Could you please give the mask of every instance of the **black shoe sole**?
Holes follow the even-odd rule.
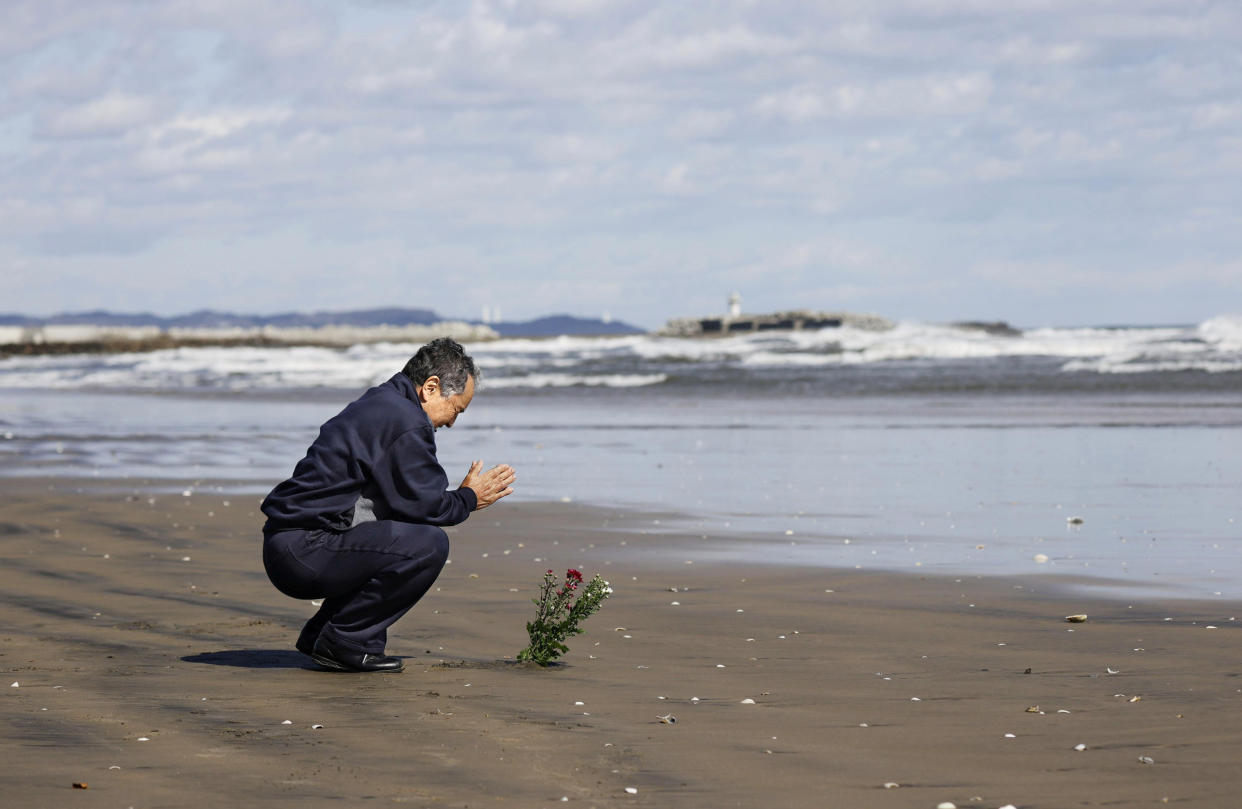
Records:
[[[394,668],[361,669],[348,666],[334,659],[324,656],[315,654],[311,654],[312,660],[319,665],[329,670],[341,672],[370,673],[397,673],[403,671],[404,665]]]
[[[330,658],[312,653],[309,655],[314,662],[324,668],[336,671],[357,671]]]

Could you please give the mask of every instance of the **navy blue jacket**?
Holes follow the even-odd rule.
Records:
[[[264,529],[268,533],[289,528],[343,530],[350,528],[355,504],[361,495],[372,501],[376,519],[435,525],[453,525],[463,522],[476,506],[476,494],[467,487],[449,491],[447,475],[437,460],[433,425],[419,403],[415,386],[400,372],[386,382],[370,389],[322,426],[318,437],[294,470],[292,477],[275,487],[260,507],[268,519]]]

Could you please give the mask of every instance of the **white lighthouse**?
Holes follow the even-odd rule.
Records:
[[[732,317],[739,317],[741,314],[741,296],[739,292],[733,291],[729,298],[729,315]]]

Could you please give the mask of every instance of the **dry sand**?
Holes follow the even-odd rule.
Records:
[[[457,807],[569,805],[684,807],[957,807],[1235,806],[1242,802],[1242,682],[1234,602],[1093,602],[1060,588],[1051,579],[943,578],[702,562],[688,539],[640,533],[651,516],[555,504],[502,503],[453,530],[453,560],[427,598],[393,628],[388,652],[407,657],[402,675],[335,674],[319,671],[291,645],[311,605],[281,596],[266,582],[259,559],[259,516],[255,497],[153,494],[132,482],[43,481],[6,481],[0,511],[0,638],[1,804],[6,807],[343,806],[396,803]],[[513,663],[543,570],[572,566],[609,578],[617,593],[571,645],[565,664],[547,669]],[[645,551],[681,546],[677,562]],[[1091,616],[1085,625],[1063,621],[1072,612]]]

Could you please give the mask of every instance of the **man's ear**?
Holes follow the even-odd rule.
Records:
[[[427,378],[419,388],[420,398],[427,399],[439,395],[441,391],[439,376],[434,375]]]

